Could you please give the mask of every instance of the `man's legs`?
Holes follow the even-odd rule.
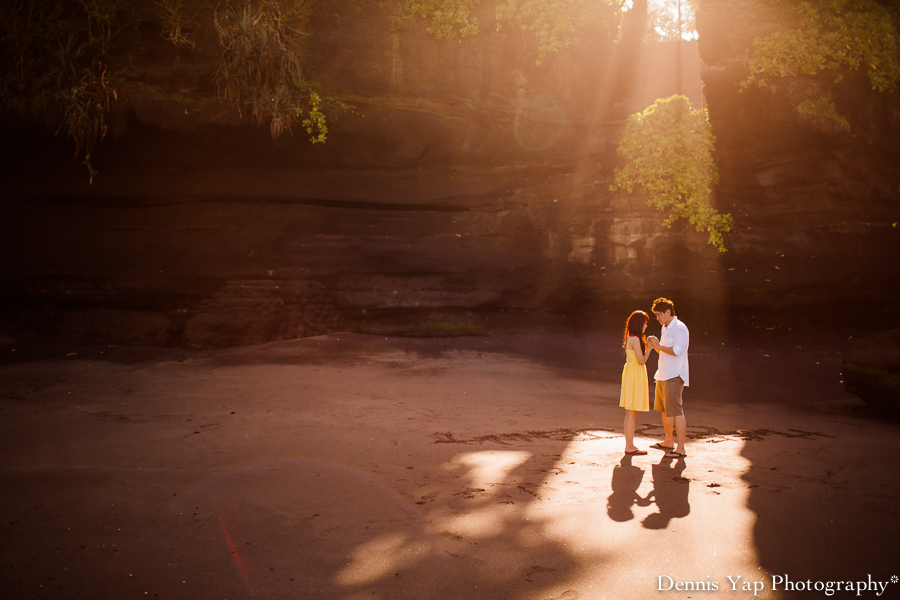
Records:
[[[665,436],[664,440],[652,446],[661,449],[674,448],[673,437],[673,431],[674,417],[668,417],[666,410],[666,385],[664,381],[656,381],[655,392],[654,409],[661,413],[661,418]]]
[[[671,418],[674,423],[675,428],[677,432],[677,445],[675,448],[674,452],[686,455],[685,443],[686,439],[686,419],[684,414]]]
[[[662,422],[665,438],[660,444],[667,447],[672,448],[674,447],[673,440],[673,426],[675,423],[676,417],[668,417],[666,413],[662,413]]]
[[[658,397],[662,397],[664,411],[662,417],[665,439],[663,445],[675,448],[667,456],[673,454],[686,455],[685,443],[686,439],[686,420],[684,415],[682,394],[684,385],[680,376],[672,379],[657,383],[656,393]],[[677,445],[673,443],[673,428],[677,436]],[[670,412],[675,414],[669,416]]]

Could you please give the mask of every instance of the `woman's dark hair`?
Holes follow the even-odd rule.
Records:
[[[643,333],[644,324],[649,323],[649,317],[644,311],[636,310],[629,316],[627,320],[623,338],[623,349],[627,344],[628,337],[634,336],[639,339],[642,353],[646,350],[646,340]]]

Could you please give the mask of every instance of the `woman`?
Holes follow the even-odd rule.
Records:
[[[624,431],[626,443],[625,453],[629,455],[647,455],[646,451],[640,450],[635,446],[633,441],[638,411],[649,412],[649,392],[647,368],[645,364],[653,349],[648,345],[644,335],[649,322],[649,317],[645,312],[637,310],[630,315],[626,323],[623,342],[623,348],[625,348],[626,360],[622,375],[622,383],[620,397],[620,406],[626,409],[624,424]]]

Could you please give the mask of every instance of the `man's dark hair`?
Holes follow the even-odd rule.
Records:
[[[654,301],[651,309],[653,313],[660,312],[665,312],[666,310],[670,311],[671,315],[675,316],[674,303],[670,300],[661,296]]]

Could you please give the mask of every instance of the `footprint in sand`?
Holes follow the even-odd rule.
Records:
[[[420,500],[415,503],[418,505],[422,505],[428,502],[434,501],[437,497],[437,493],[433,492],[422,496]]]
[[[573,590],[567,590],[559,596],[547,599],[550,600],[576,600],[581,597],[579,593]]]
[[[536,574],[543,573],[555,572],[557,570],[552,568],[547,568],[537,565],[533,565],[525,575],[525,581],[532,582],[531,577]]]

